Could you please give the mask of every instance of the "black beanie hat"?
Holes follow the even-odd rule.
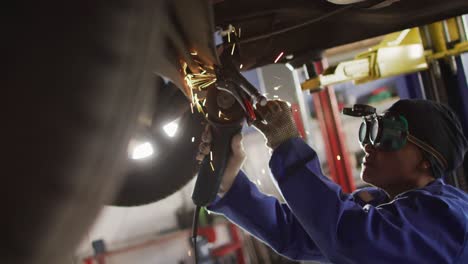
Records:
[[[463,161],[466,152],[468,147],[468,142],[464,135],[459,119],[448,106],[428,100],[399,100],[388,109],[389,112],[398,114],[403,116],[407,119],[408,123],[409,134],[414,137],[418,146],[425,150],[425,154],[431,163],[435,178],[447,175],[459,167]]]

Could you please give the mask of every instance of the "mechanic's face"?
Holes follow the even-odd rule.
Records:
[[[414,144],[407,142],[404,147],[397,151],[384,151],[378,150],[368,143],[363,148],[366,154],[363,160],[361,175],[362,180],[385,190],[396,190],[405,189],[405,187],[409,187],[416,181],[420,174],[423,157],[422,152]]]

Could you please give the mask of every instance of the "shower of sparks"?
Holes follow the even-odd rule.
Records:
[[[199,102],[200,100],[199,101],[198,96],[196,93],[193,97],[193,104],[195,104],[199,113],[204,113],[203,109]]]
[[[239,27],[239,31],[237,31],[236,27],[235,27],[231,25],[230,24],[226,31],[222,31],[225,33],[223,34],[227,34],[227,41],[228,43],[235,42],[232,44],[231,55],[233,55],[235,50],[236,44],[236,38],[233,40],[231,40],[231,34],[234,34],[235,37],[240,38],[241,31]]]
[[[231,32],[233,32],[235,36],[239,37],[238,36],[238,35],[235,27],[231,25],[230,26]]]
[[[280,97],[277,95],[272,96],[276,99]]]
[[[191,139],[192,143],[195,142],[195,137],[192,137],[192,141]]]
[[[190,103],[191,113],[194,114],[194,107],[193,103]]]
[[[211,150],[210,153],[210,160],[213,161],[213,154]]]
[[[284,52],[281,52],[275,60],[274,63],[277,63],[281,58],[284,54]]]
[[[214,83],[216,82],[216,78],[215,74],[209,73],[205,71],[204,71],[198,74],[187,73],[185,78],[188,85],[194,90],[196,90],[200,91],[208,87]]]
[[[273,89],[276,91],[280,89],[281,87],[281,85],[274,87]]]
[[[193,114],[193,109],[195,106],[200,113],[205,114],[204,109],[206,101],[205,97],[202,92],[210,86],[216,83],[217,79],[216,75],[214,72],[214,68],[203,64],[199,59],[198,61],[198,55],[197,51],[192,51],[189,53],[193,56],[192,61],[197,64],[198,68],[197,72],[193,72],[193,68],[189,68],[187,63],[183,63],[182,69],[184,76],[185,81],[190,91],[187,91],[189,99],[191,97],[191,108]],[[231,43],[231,34],[239,38],[241,34],[241,29],[237,29],[231,25],[230,25],[227,33],[228,43]],[[235,55],[234,54],[236,47],[236,43],[232,43],[231,55]],[[240,68],[242,69],[243,65],[241,64]]]
[[[243,68],[243,64],[240,64],[240,67],[238,68],[242,69]]]
[[[222,118],[224,120],[228,120],[226,121],[231,120],[221,111],[219,111],[218,114],[218,118],[221,119]]]
[[[202,105],[200,103],[201,100],[205,100],[205,98],[199,98],[196,92],[200,92],[207,88],[216,82],[216,75],[208,71],[213,69],[203,67],[201,63],[194,59],[194,61],[198,63],[200,72],[198,73],[192,73],[189,69],[187,63],[184,63],[182,68],[185,78],[184,78],[187,85],[190,89],[190,96],[192,100],[191,105],[191,109],[195,106],[200,113],[204,113]],[[190,53],[195,57],[196,52]]]
[[[212,171],[215,171],[215,169],[212,162],[210,162],[210,164]]]

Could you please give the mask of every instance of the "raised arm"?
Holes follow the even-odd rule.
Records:
[[[285,142],[274,151],[270,164],[271,169],[282,193],[289,206],[305,230],[316,244],[327,259],[335,263],[457,263],[457,259],[465,252],[463,243],[466,232],[466,217],[456,203],[452,204],[439,199],[426,191],[414,191],[398,197],[390,203],[375,207],[370,205],[362,206],[357,203],[346,194],[342,193],[341,188],[326,177],[322,175],[316,153],[299,138],[294,138]]]
[[[237,176],[233,184],[227,193],[222,198],[218,198],[208,209],[217,213],[222,214],[230,220],[251,234],[264,242],[280,254],[295,260],[307,260],[326,261],[318,248],[286,204],[281,204],[276,198],[262,194],[241,170]]]

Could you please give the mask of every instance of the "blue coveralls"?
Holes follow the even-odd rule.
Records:
[[[334,183],[322,174],[319,161],[314,150],[297,137],[284,143],[275,150],[270,161],[270,168],[287,203],[282,205],[276,198],[262,194],[243,172],[239,173],[230,189],[223,198],[219,198],[207,209],[221,214],[267,244],[278,253],[295,260],[311,260],[336,263],[399,263],[438,263],[468,263],[468,247],[467,243],[468,227],[468,195],[460,190],[445,184],[440,178],[423,188],[412,190],[399,195],[391,202],[384,192],[376,188],[366,188],[350,195],[342,193],[340,186]],[[360,198],[366,191],[374,198],[366,202]]]

